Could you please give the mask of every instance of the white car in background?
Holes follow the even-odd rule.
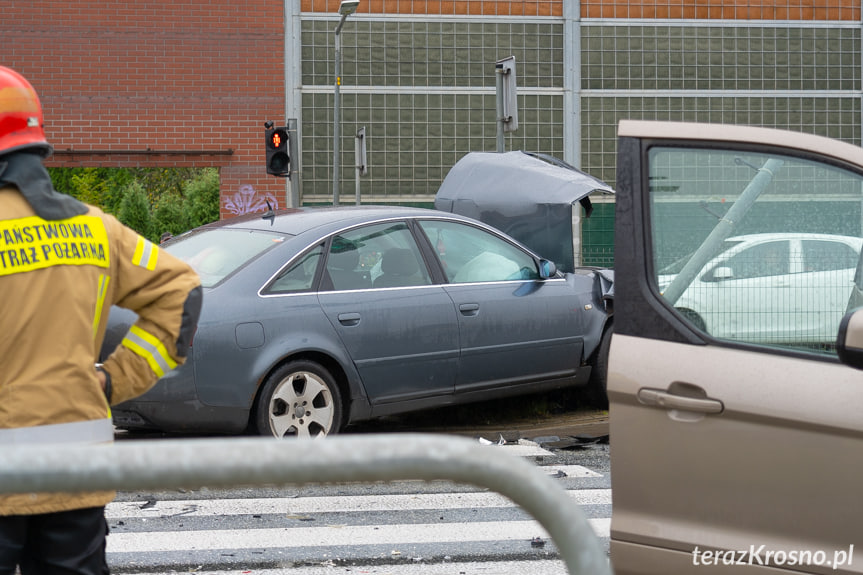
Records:
[[[696,326],[715,337],[747,340],[755,342],[806,346],[832,344],[836,336],[836,327],[846,311],[863,240],[855,237],[825,234],[783,233],[761,233],[726,238],[717,254],[698,272],[694,280],[677,301],[675,307],[690,319]],[[687,256],[660,270],[657,279],[660,290],[665,290],[689,259]]]

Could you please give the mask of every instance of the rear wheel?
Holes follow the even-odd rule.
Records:
[[[340,393],[334,378],[326,369],[317,363],[305,360],[291,361],[279,368],[267,379],[256,403],[255,423],[258,434],[280,438],[291,437],[318,437],[337,433],[340,429],[342,421],[342,403]]]

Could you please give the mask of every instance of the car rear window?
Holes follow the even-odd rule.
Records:
[[[165,250],[186,262],[199,274],[203,287],[213,287],[233,272],[269,249],[282,242],[288,237],[283,234],[248,230],[228,229],[203,230],[179,237],[164,246]]]

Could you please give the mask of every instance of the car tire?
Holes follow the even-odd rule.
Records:
[[[613,332],[613,324],[609,324],[604,330],[592,362],[592,369],[589,383],[591,403],[597,407],[605,410],[608,406],[607,386],[609,358],[610,343]]]
[[[259,435],[281,438],[298,437],[316,437],[338,433],[342,423],[342,404],[340,391],[334,378],[325,368],[315,362],[304,360],[297,360],[285,364],[272,373],[266,381],[257,400],[254,419],[256,430]]]

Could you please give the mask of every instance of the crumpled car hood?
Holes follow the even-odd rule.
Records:
[[[595,193],[613,194],[614,190],[605,183],[555,158],[518,151],[504,153],[474,152],[466,154],[453,166],[436,194],[435,209],[475,218],[504,232],[518,240],[541,256],[553,261],[561,271],[573,271],[573,219],[580,216],[580,212],[574,212],[576,203],[580,204],[588,217],[593,207],[588,196]]]

